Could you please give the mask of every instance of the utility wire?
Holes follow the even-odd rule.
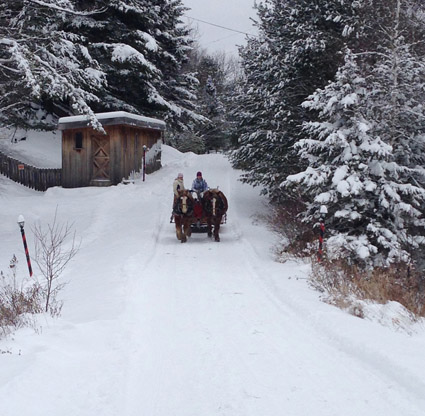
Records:
[[[232,34],[215,40],[208,42],[207,45],[213,43],[220,42],[220,41],[228,39],[233,37],[238,36],[237,32],[236,34]]]
[[[248,36],[255,36],[255,35],[245,32],[230,28],[226,27],[216,24],[212,23],[199,19],[188,16],[186,16],[187,18],[200,22],[213,26],[217,27],[234,32],[247,35]]]

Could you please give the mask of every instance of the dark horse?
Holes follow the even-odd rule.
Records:
[[[208,236],[211,237],[214,233],[214,239],[218,242],[220,241],[219,232],[220,226],[222,219],[223,215],[227,212],[228,206],[227,199],[223,193],[217,189],[210,189],[204,193],[203,198],[203,208],[207,221],[207,228]],[[212,226],[214,226],[214,231],[212,231]]]
[[[187,237],[191,237],[191,225],[193,218],[193,213],[194,201],[190,191],[186,190],[177,191],[179,195],[175,198],[173,209],[173,214],[175,222],[176,232],[177,239],[183,243],[187,241]]]

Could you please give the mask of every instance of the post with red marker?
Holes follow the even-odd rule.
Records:
[[[142,163],[143,165],[142,169],[142,173],[143,181],[145,181],[146,167],[146,155],[147,147],[145,144],[143,147],[143,158]]]
[[[327,213],[328,213],[327,208],[324,204],[320,208],[320,213],[319,234],[319,243],[318,256],[318,260],[319,262],[323,260],[323,245],[325,230],[325,217]]]
[[[23,241],[24,248],[26,256],[29,273],[30,277],[33,275],[30,258],[26,240],[24,229],[24,225],[25,221],[23,216],[21,215],[19,215],[18,220],[18,224],[20,227],[22,237]]]

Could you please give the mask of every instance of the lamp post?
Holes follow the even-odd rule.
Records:
[[[328,212],[327,208],[325,205],[321,205],[319,213],[320,213],[319,236],[319,241],[318,258],[318,262],[322,261],[323,257],[323,243],[325,231],[325,217]]]
[[[24,229],[24,225],[25,221],[24,217],[21,215],[19,215],[18,220],[18,224],[20,228],[23,242],[25,252],[26,256],[29,273],[30,277],[31,277],[33,273],[32,270],[30,258],[26,240]]]

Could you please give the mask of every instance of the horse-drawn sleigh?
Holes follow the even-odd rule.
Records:
[[[219,231],[220,225],[226,222],[228,205],[227,199],[223,193],[217,189],[212,189],[205,191],[202,196],[189,190],[178,191],[178,195],[175,199],[170,223],[174,221],[176,229],[176,236],[182,243],[187,241],[187,238],[191,236],[192,232],[207,232],[209,237],[214,236],[215,241],[220,242]]]

